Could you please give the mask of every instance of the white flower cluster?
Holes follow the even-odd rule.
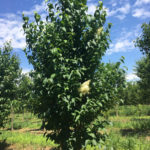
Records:
[[[90,85],[91,80],[87,80],[89,81],[84,81],[86,82],[82,83],[79,89],[79,92],[84,95],[89,94],[90,88],[89,83]]]

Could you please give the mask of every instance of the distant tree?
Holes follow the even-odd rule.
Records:
[[[124,89],[121,93],[122,96],[124,100],[124,103],[122,104],[127,105],[137,105],[142,103],[141,100],[141,94],[139,86],[137,83],[138,82],[127,82],[126,88],[124,88]]]
[[[25,51],[29,61],[34,66],[34,72],[31,74],[34,81],[34,94],[36,95],[35,112],[45,120],[45,129],[53,131],[47,133],[47,137],[50,138],[60,145],[60,148],[64,150],[79,150],[88,144],[91,145],[96,145],[106,137],[102,133],[98,132],[104,128],[106,121],[98,120],[98,116],[114,106],[114,100],[118,93],[118,89],[123,87],[124,78],[120,69],[120,62],[119,62],[113,66],[101,62],[102,56],[105,54],[106,50],[109,46],[109,30],[111,25],[105,26],[106,16],[106,12],[103,8],[103,3],[100,1],[93,15],[87,14],[87,0],[59,0],[57,4],[54,5],[48,1],[47,5],[48,7],[48,15],[45,22],[41,20],[40,14],[35,13],[35,22],[29,23],[29,18],[24,16],[23,17],[24,22],[23,26],[26,37],[26,41],[28,47]]]
[[[18,57],[14,54],[12,54],[12,48],[9,42],[5,43],[3,48],[0,48],[0,112],[0,127],[3,127],[5,122],[7,119],[11,111],[12,113],[13,111],[13,101],[17,98],[16,95],[18,81],[21,71],[19,67],[19,61]]]
[[[120,60],[120,62],[114,63],[105,63],[107,64],[102,63],[95,74],[96,75],[95,80],[97,80],[97,86],[96,88],[99,92],[100,97],[99,97],[103,102],[103,96],[105,96],[101,93],[106,93],[110,96],[106,98],[110,99],[109,100],[104,102],[105,104],[102,112],[104,112],[104,115],[107,119],[107,110],[111,109],[109,108],[114,108],[116,111],[116,115],[118,115],[118,106],[124,102],[124,97],[123,99],[122,91],[124,90],[125,86],[125,70],[121,68],[120,69],[120,64],[123,63],[124,63],[124,58],[123,56]],[[100,80],[103,79],[103,81]]]
[[[19,82],[18,92],[20,105],[20,110],[23,111],[24,114],[24,110],[33,111],[32,108],[33,107],[32,104],[32,88],[33,84],[32,80],[29,76],[28,74],[22,74],[20,79]]]
[[[150,22],[148,23],[146,23],[142,24],[141,29],[142,27],[142,34],[137,38],[135,42],[135,46],[139,47],[140,51],[144,54],[146,54],[150,55]]]
[[[141,94],[140,94],[142,97],[141,103],[146,104],[150,104],[150,58],[148,56],[147,54],[147,56],[142,58],[141,60],[137,61],[136,66],[136,72],[137,76],[141,79],[138,82],[140,88]]]
[[[145,56],[140,60],[136,63],[136,72],[137,76],[141,79],[138,82],[141,92],[142,99],[143,103],[150,104],[150,23],[148,24],[144,23],[142,26],[142,35],[137,38],[136,41],[136,46],[139,47],[140,51],[142,51]]]

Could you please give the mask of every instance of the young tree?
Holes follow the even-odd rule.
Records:
[[[136,69],[137,75],[140,79],[139,83],[138,81],[140,87],[142,99],[143,103],[150,104],[150,23],[148,24],[144,23],[142,26],[142,32],[141,36],[139,36],[136,40],[136,46],[140,48],[139,49],[143,52],[144,55],[145,53],[145,57],[144,57],[136,63]]]
[[[148,23],[146,23],[142,24],[141,29],[142,27],[142,32],[141,36],[138,37],[135,42],[135,46],[139,47],[140,51],[144,53],[142,54],[146,54],[150,55],[150,22]]]
[[[100,1],[93,15],[86,14],[88,9],[86,0],[59,0],[57,4],[53,4],[49,1],[47,2],[48,16],[46,17],[46,21],[42,21],[39,14],[35,13],[35,22],[29,23],[29,18],[23,15],[24,22],[23,26],[26,37],[26,41],[28,47],[25,51],[29,61],[33,65],[34,69],[32,75],[34,82],[34,92],[36,96],[36,108],[35,112],[45,120],[45,128],[52,131],[51,133],[47,133],[47,137],[60,144],[60,147],[64,150],[72,150],[70,149],[78,150],[85,146],[86,144],[95,145],[103,139],[103,135],[98,132],[100,130],[104,128],[105,121],[98,121],[98,116],[101,115],[103,111],[107,111],[113,104],[114,97],[115,97],[118,90],[117,86],[122,87],[123,80],[118,79],[124,79],[119,69],[120,63],[118,63],[112,68],[107,64],[101,63],[102,56],[105,54],[106,50],[109,46],[109,31],[111,24],[106,27],[105,25],[106,17],[106,12],[103,8],[103,3]]]
[[[23,115],[25,110],[25,109],[29,111],[33,111],[32,108],[33,110],[32,103],[32,88],[33,84],[32,79],[28,76],[30,75],[24,74],[22,74],[20,79],[19,82],[18,95],[20,104],[18,105],[20,105],[19,110],[20,110],[22,111],[23,109]]]
[[[127,82],[126,88],[124,88],[124,89],[121,93],[122,96],[124,100],[124,103],[122,104],[127,105],[136,105],[141,104],[144,102],[142,101],[141,100],[141,92],[139,86],[137,82]]]
[[[141,94],[141,99],[142,97],[141,102],[143,104],[150,104],[150,57],[149,59],[148,55],[145,57],[144,57],[136,63],[136,72],[137,76],[141,79],[138,82],[138,84],[140,88]]]
[[[11,107],[13,102],[16,98],[16,92],[18,80],[21,71],[19,67],[19,61],[18,57],[14,54],[12,54],[12,48],[9,42],[5,43],[3,48],[0,49],[0,111],[1,109],[0,118],[0,127],[3,127],[6,120],[8,116],[13,108],[14,107]]]

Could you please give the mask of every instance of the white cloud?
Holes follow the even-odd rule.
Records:
[[[27,74],[32,70],[30,69],[23,69],[22,72],[22,74]]]
[[[117,15],[116,17],[121,20],[122,20],[127,16],[123,15]]]
[[[108,11],[108,15],[109,17],[114,16],[121,20],[123,20],[130,11],[131,7],[129,3],[126,3],[125,5],[119,8],[114,9],[112,10],[108,9],[107,13]]]
[[[133,45],[128,41],[130,40],[124,40],[126,41],[121,41],[116,43],[115,46],[115,48],[116,50],[123,49],[125,49],[123,48],[128,46],[129,47]]]
[[[117,10],[111,10],[111,12],[109,8],[107,8],[107,13],[109,17],[113,16],[117,14]]]
[[[117,3],[115,2],[113,3],[112,4],[113,7],[117,6]]]
[[[126,75],[126,80],[129,81],[135,81],[139,80],[139,77],[134,73],[130,73]]]
[[[133,5],[136,6],[141,6],[141,5],[150,3],[150,0],[136,0],[135,4]]]
[[[38,4],[34,6],[33,7],[31,10],[21,12],[21,15],[23,13],[28,16],[33,15],[34,15],[34,12],[42,13],[46,11],[46,7],[47,7],[45,2],[43,1],[40,5]],[[20,12],[19,13],[20,15]]]
[[[88,4],[88,14],[94,14],[94,13],[96,9],[96,5],[92,3]]]
[[[133,42],[139,34],[140,32],[140,28],[138,28],[142,25],[138,25],[130,32],[129,30],[127,33],[127,29],[123,29],[123,31],[121,31],[120,36],[119,38],[112,40],[114,41],[111,45],[110,43],[110,47],[107,52],[108,55],[111,55],[112,53],[125,52],[131,51],[135,49],[134,43]]]
[[[112,44],[111,43],[110,48],[107,52],[107,54],[110,54],[118,52],[125,52],[130,50],[133,49],[133,45],[134,46],[132,41],[125,39],[123,40],[119,40],[114,44]]]
[[[22,12],[18,12],[18,15],[11,13],[4,14],[0,14],[2,17],[0,19],[0,46],[2,46],[4,42],[9,41],[11,41],[12,47],[17,49],[21,49],[25,47],[26,45],[25,38],[22,27],[23,22],[22,21],[22,15],[21,17]],[[33,19],[32,15],[33,16],[35,11],[41,14],[41,19],[42,17],[43,21],[46,15],[46,4],[47,3],[43,2],[41,4],[33,6],[33,8],[28,11],[23,11],[23,12],[26,16],[30,16],[30,20],[34,20]]]
[[[109,5],[114,7],[117,6],[117,1],[115,0],[110,0],[108,3]]]
[[[5,18],[1,18],[0,21],[0,46],[1,46],[7,41],[11,41],[12,47],[15,48],[24,48],[26,44],[25,43],[25,38],[23,34],[22,27],[22,21],[18,19],[18,18],[19,17],[13,14],[5,14]],[[17,18],[17,19],[16,20],[13,18]]]
[[[118,11],[124,14],[128,14],[130,10],[131,7],[129,3],[127,3],[127,4],[120,8],[118,8]]]
[[[132,15],[133,17],[140,18],[141,16],[142,20],[144,18],[149,18],[150,16],[150,11],[148,11],[143,8],[137,8],[133,10]]]

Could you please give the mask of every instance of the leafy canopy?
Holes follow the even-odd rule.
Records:
[[[24,32],[26,36],[27,48],[25,52],[29,61],[34,66],[34,71],[32,75],[34,82],[34,93],[36,96],[36,100],[35,113],[39,114],[40,117],[45,120],[45,128],[52,131],[51,133],[47,133],[47,137],[52,139],[57,143],[58,143],[63,150],[72,150],[70,149],[78,150],[87,145],[88,144],[95,145],[104,139],[104,135],[99,133],[98,131],[104,128],[106,121],[98,120],[98,116],[101,115],[105,111],[112,107],[114,100],[117,95],[118,89],[122,87],[124,79],[123,71],[119,68],[120,62],[114,65],[101,63],[102,56],[105,54],[106,50],[109,46],[109,31],[112,24],[105,25],[106,19],[106,12],[103,8],[103,3],[100,1],[93,15],[87,14],[88,9],[86,0],[60,0],[55,4],[54,4],[47,0],[47,8],[48,14],[45,21],[43,21],[38,13],[34,14],[35,22],[30,22],[28,17],[23,15],[24,24],[23,25]]]
[[[140,51],[144,53],[142,54],[146,54],[150,55],[150,22],[148,23],[143,23],[141,27],[142,28],[142,32],[141,36],[140,36],[136,39],[135,46],[139,47]]]
[[[141,26],[142,28],[142,32],[141,36],[139,36],[136,40],[136,46],[139,47],[140,51],[142,51],[145,56],[140,60],[136,63],[136,72],[137,76],[141,79],[138,82],[140,88],[141,94],[141,96],[143,103],[150,104],[150,23],[145,23]]]
[[[32,88],[33,84],[32,80],[29,76],[28,74],[22,74],[20,79],[19,82],[18,92],[18,96],[19,102],[18,100],[19,104],[19,111],[22,111],[26,109],[26,110],[31,111],[32,111],[32,106],[33,108],[32,103],[32,92],[33,94]]]
[[[141,96],[141,103],[148,104],[150,104],[150,57],[149,59],[148,55],[145,57],[144,57],[140,60],[136,62],[136,72],[137,76],[141,79],[138,82],[139,88],[140,86]]]
[[[10,108],[13,101],[14,99],[15,101],[16,95],[17,84],[21,71],[19,67],[19,61],[18,57],[14,54],[12,54],[12,48],[9,42],[8,42],[6,43],[5,43],[3,48],[0,48],[0,111],[1,109],[0,118],[0,127],[4,126],[4,124],[7,118],[10,113]]]

